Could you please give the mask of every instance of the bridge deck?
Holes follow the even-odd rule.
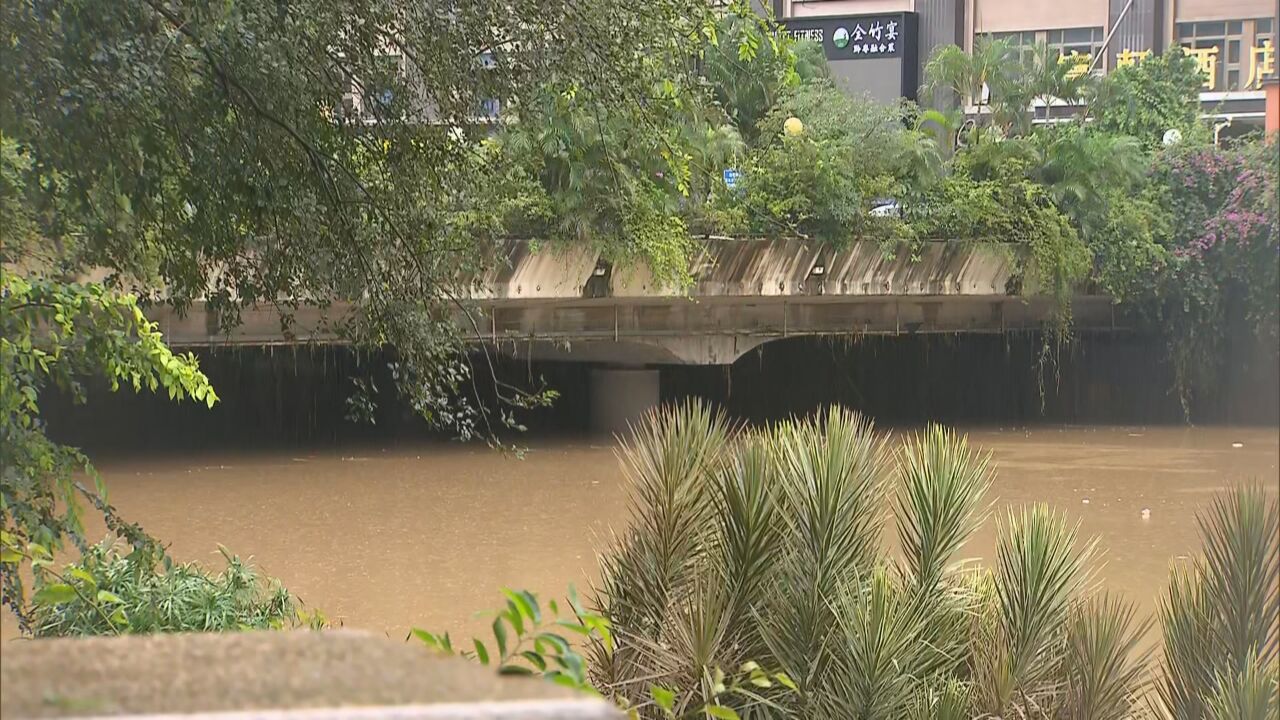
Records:
[[[917,259],[886,256],[877,243],[855,243],[842,252],[800,240],[712,240],[695,266],[693,285],[685,290],[662,285],[642,266],[614,270],[593,251],[580,247],[532,252],[527,242],[508,243],[505,261],[475,283],[470,299],[479,340],[548,358],[605,362],[722,364],[771,339],[800,335],[996,332],[1038,329],[1055,307],[1047,297],[1010,294],[1017,281],[1014,248],[994,243],[925,242]],[[278,314],[271,308],[250,309],[232,333],[218,333],[199,304],[183,318],[162,309],[154,315],[171,343],[178,346],[233,344],[246,345],[335,341],[317,308],[301,308],[288,337],[281,331]],[[1117,327],[1116,307],[1104,296],[1080,295],[1072,305],[1076,327],[1111,330]],[[331,308],[329,317],[343,314],[345,307]]]

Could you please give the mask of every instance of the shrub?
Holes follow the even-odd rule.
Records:
[[[1158,682],[1158,711],[1162,716],[1176,718],[1255,718],[1273,720],[1280,716],[1276,692],[1280,687],[1280,509],[1275,498],[1259,485],[1236,488],[1217,498],[1199,521],[1205,556],[1173,569],[1170,586],[1160,605],[1165,660]]]
[[[1127,603],[1090,592],[1092,543],[1081,543],[1065,517],[1041,505],[1017,510],[1001,520],[996,563],[983,571],[955,562],[958,551],[986,514],[984,494],[993,476],[986,457],[970,450],[965,440],[936,426],[904,444],[896,454],[901,479],[895,483],[894,459],[868,419],[836,407],[815,418],[790,421],[760,432],[732,432],[715,414],[696,404],[658,412],[643,423],[621,453],[632,488],[632,525],[603,560],[603,578],[596,600],[617,647],[592,654],[594,683],[633,696],[650,682],[670,688],[696,708],[706,696],[702,678],[711,667],[736,667],[748,660],[783,671],[798,690],[760,689],[768,708],[783,716],[883,718],[956,716],[1122,717],[1131,712],[1142,678],[1143,657],[1135,648],[1144,629]],[[881,545],[884,508],[892,506],[901,560]]]
[[[1013,509],[997,521],[997,552],[989,569],[955,561],[969,536],[988,518],[987,492],[995,475],[988,457],[969,448],[966,439],[935,425],[890,452],[869,421],[843,408],[758,431],[736,430],[702,404],[692,403],[650,414],[620,451],[630,488],[630,524],[602,560],[602,580],[590,609],[570,595],[571,618],[562,619],[554,600],[545,615],[530,593],[507,591],[508,603],[493,622],[497,653],[477,639],[464,654],[508,672],[542,674],[555,682],[613,697],[635,717],[811,717],[940,719],[1003,718],[1106,720],[1137,717],[1276,719],[1280,708],[1280,514],[1275,497],[1257,485],[1235,489],[1216,499],[1200,521],[1206,556],[1176,570],[1160,612],[1165,659],[1151,684],[1149,654],[1139,646],[1151,625],[1131,604],[1096,587],[1092,575],[1094,549],[1062,515],[1042,505]],[[427,645],[454,654],[449,636],[414,631]],[[894,554],[880,544],[888,507],[897,542]]]
[[[210,572],[193,563],[176,564],[153,548],[143,548],[123,555],[117,546],[105,543],[88,548],[76,563],[54,571],[52,561],[38,546],[30,551],[36,581],[30,609],[31,631],[36,637],[178,632],[212,632],[232,630],[275,629],[305,625],[320,627],[326,624],[322,614],[299,611],[297,600],[276,581],[263,582],[252,567],[219,546],[227,567],[220,573]]]

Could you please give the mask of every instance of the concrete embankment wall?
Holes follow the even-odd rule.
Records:
[[[766,343],[729,366],[664,366],[659,371],[661,399],[668,402],[695,395],[715,402],[735,417],[760,423],[838,402],[863,411],[883,425],[917,425],[931,420],[964,425],[1022,425],[1046,423],[1125,424],[1179,424],[1184,421],[1160,338],[1129,334],[1086,334],[1058,353],[1056,366],[1038,367],[1041,339],[1033,333],[998,335],[902,335],[848,339],[794,338]],[[97,452],[312,444],[421,436],[430,432],[395,395],[384,357],[357,357],[341,346],[291,349],[247,348],[201,351],[201,363],[224,401],[212,410],[190,403],[175,405],[165,398],[91,386],[88,406],[75,407],[53,396],[43,402],[54,435]],[[1280,383],[1275,346],[1238,343],[1227,347],[1227,384],[1198,403],[1193,420],[1198,423],[1277,424]],[[554,407],[520,415],[534,434],[586,431],[592,407],[591,376],[601,368],[586,363],[542,362],[495,357],[497,372],[504,381],[531,388],[541,381],[561,394]],[[379,408],[374,425],[350,423],[345,417],[353,377],[372,374],[379,389]],[[481,398],[491,398],[491,383],[480,382]]]

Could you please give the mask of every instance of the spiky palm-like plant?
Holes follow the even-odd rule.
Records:
[[[1130,717],[1139,694],[1147,688],[1145,673],[1151,651],[1138,648],[1151,623],[1149,618],[1138,620],[1134,605],[1120,598],[1103,593],[1075,606],[1069,616],[1066,633],[1064,720],[1119,720]]]
[[[1185,566],[1173,568],[1170,586],[1159,610],[1164,642],[1164,664],[1157,685],[1159,714],[1180,720],[1200,717],[1272,720],[1280,716],[1276,695],[1280,670],[1280,510],[1275,497],[1258,484],[1234,488],[1214,500],[1208,512],[1198,519],[1206,555]]]
[[[605,558],[596,603],[611,623],[616,649],[595,653],[595,686],[635,699],[653,684],[675,691],[677,716],[696,712],[716,697],[716,668],[736,668],[749,661],[784,672],[797,688],[758,687],[755,699],[736,706],[745,717],[959,718],[983,715],[1110,720],[1128,713],[1142,672],[1134,646],[1143,628],[1133,622],[1132,609],[1108,598],[1088,599],[1090,544],[1081,545],[1064,517],[1040,506],[1012,513],[1002,525],[995,567],[986,571],[956,561],[963,544],[988,513],[984,496],[993,479],[989,461],[953,434],[935,426],[905,443],[895,457],[901,481],[893,488],[894,463],[870,421],[837,407],[812,418],[787,421],[765,430],[735,433],[703,406],[689,405],[659,411],[641,424],[620,453],[632,488],[632,526]],[[901,552],[899,560],[880,545],[886,510],[892,508]]]
[[[628,690],[650,645],[658,642],[673,611],[685,597],[704,566],[716,514],[712,506],[708,479],[720,471],[729,442],[729,429],[725,422],[702,404],[689,403],[651,415],[634,428],[631,441],[624,443],[620,452],[630,491],[631,526],[617,543],[615,551],[602,557],[601,597],[606,598],[609,620],[625,634],[613,652],[597,647],[593,653],[597,684]]]

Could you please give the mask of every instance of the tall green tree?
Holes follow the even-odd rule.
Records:
[[[492,126],[485,114],[495,101],[514,117],[550,91],[574,95],[580,104],[630,115],[633,137],[662,132],[652,118],[669,104],[651,93],[656,79],[689,77],[713,17],[707,4],[690,0],[572,2],[567,0],[437,3],[396,0],[251,3],[202,0],[143,0],[137,3],[24,0],[0,8],[0,131],[24,161],[5,171],[23,175],[22,194],[5,200],[28,208],[37,225],[28,243],[5,237],[4,261],[25,263],[38,252],[51,251],[39,267],[64,278],[95,267],[109,270],[109,283],[184,307],[204,299],[226,327],[250,304],[277,306],[286,331],[299,304],[351,305],[355,312],[332,314],[333,326],[360,348],[395,347],[401,385],[424,415],[466,436],[491,432],[489,413],[466,399],[473,374],[461,351],[467,334],[454,323],[469,279],[494,255],[507,213],[522,197],[511,193],[501,155],[479,151]],[[498,395],[514,403],[529,400],[523,392],[499,385]]]
[[[1174,47],[1159,56],[1149,56],[1131,65],[1115,69],[1094,87],[1088,105],[1088,113],[1093,119],[1093,127],[1097,132],[1132,136],[1149,150],[1159,148],[1168,130],[1177,130],[1186,141],[1207,139],[1207,129],[1199,120],[1199,94],[1203,80],[1195,59],[1185,54],[1180,47]]]

